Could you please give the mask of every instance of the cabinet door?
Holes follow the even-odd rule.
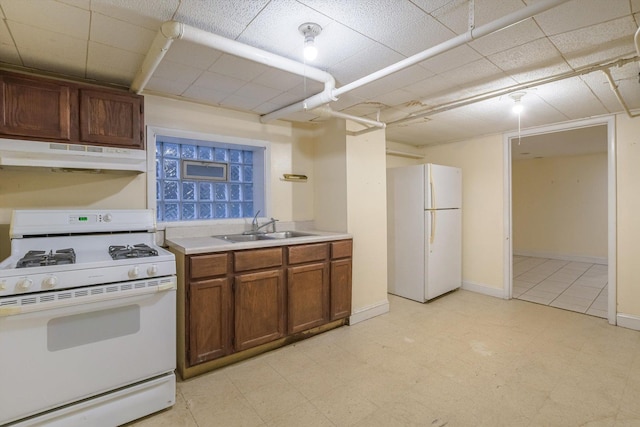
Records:
[[[135,95],[119,94],[93,90],[81,89],[80,94],[80,139],[84,142],[95,143],[114,146],[143,149],[144,145],[142,137],[141,119],[142,113],[142,97]]]
[[[331,261],[331,320],[341,319],[350,316],[351,312],[352,282],[352,262],[351,258]]]
[[[327,262],[297,266],[288,268],[287,294],[288,300],[288,333],[295,333],[325,324],[329,319],[329,268]]]
[[[4,75],[0,77],[0,133],[7,135],[26,137],[42,138],[68,141],[72,139],[72,121],[77,113],[77,101],[72,103],[72,96],[78,96],[76,92],[66,85],[32,79],[26,79]]]
[[[235,349],[239,351],[272,341],[284,336],[285,323],[284,318],[284,292],[283,269],[279,269],[238,275],[235,278],[234,306],[235,324]]]
[[[189,285],[188,306],[188,322],[187,327],[188,331],[188,358],[191,366],[229,354],[232,348],[231,341],[231,300],[230,283],[226,277],[198,282],[194,282]]]

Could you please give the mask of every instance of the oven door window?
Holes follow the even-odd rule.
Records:
[[[47,350],[53,352],[138,333],[140,329],[140,306],[135,304],[126,306],[54,318],[48,321],[47,330]]]

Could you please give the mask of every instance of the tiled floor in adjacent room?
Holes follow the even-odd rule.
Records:
[[[513,256],[513,297],[519,299],[605,318],[607,317],[607,296],[608,292],[607,281],[607,265],[565,261],[561,260],[519,256]]]
[[[425,305],[390,295],[390,312],[352,326],[343,327],[231,366],[177,384],[177,403],[173,408],[134,423],[135,427],[334,426],[388,427],[401,426],[453,427],[458,426],[640,426],[640,332],[609,325],[605,319],[517,300],[505,300],[459,290]]]

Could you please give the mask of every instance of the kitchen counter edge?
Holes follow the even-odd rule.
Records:
[[[317,231],[308,231],[309,236],[305,236],[282,239],[266,240],[233,243],[213,236],[193,237],[176,238],[164,240],[166,245],[182,254],[187,255],[216,252],[222,252],[239,250],[293,245],[311,243],[349,239],[354,237],[348,233],[341,233]]]

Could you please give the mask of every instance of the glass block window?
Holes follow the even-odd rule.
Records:
[[[256,211],[254,189],[263,187],[261,182],[255,183],[257,173],[254,161],[257,157],[254,152],[258,148],[239,146],[243,149],[232,148],[228,144],[158,137],[156,141],[156,193],[157,221],[163,222],[253,217]],[[190,176],[187,180],[181,169],[184,164],[182,160],[214,162],[227,165],[227,179],[222,181],[202,180]],[[261,171],[263,165],[259,165]]]

